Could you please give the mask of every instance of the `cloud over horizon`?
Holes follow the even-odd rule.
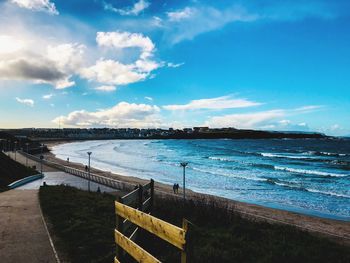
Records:
[[[232,98],[232,96],[221,96],[223,97],[219,97],[206,99],[191,100],[188,104],[178,105],[177,104],[171,105],[167,105],[163,106],[164,109],[173,111],[180,110],[197,110],[201,109],[216,110],[224,109],[243,108],[257,106],[261,105],[262,103],[255,102],[244,99],[236,98]]]
[[[230,114],[223,115],[219,116],[214,116],[210,117],[206,122],[205,120],[205,125],[216,128],[231,127],[243,129],[256,129],[293,130],[293,129],[305,131],[309,129],[306,123],[302,123],[294,124],[289,120],[285,119],[286,117],[296,115],[309,113],[316,110],[321,108],[323,106],[311,105],[309,106],[305,106],[292,109],[277,109],[264,111],[244,113]]]
[[[84,110],[74,111],[65,116],[56,117],[53,121],[55,123],[60,123],[64,125],[83,127],[115,127],[124,128],[133,127],[140,128],[159,127],[161,124],[158,114],[160,110],[158,106],[145,104],[138,104],[125,102],[121,102],[112,107],[92,112],[86,111]]]

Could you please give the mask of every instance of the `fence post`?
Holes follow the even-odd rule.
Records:
[[[123,231],[123,218],[118,215],[118,213],[114,213],[116,214],[116,226],[118,231],[124,234]],[[117,243],[116,248],[116,256],[117,260],[121,261],[122,259],[123,252],[122,254],[122,249]],[[122,200],[120,196],[119,196],[115,199],[119,202],[122,203]]]
[[[183,251],[181,251],[181,263],[186,263],[187,259],[187,255],[186,251],[188,238],[186,236],[186,243]],[[188,221],[185,219],[183,219],[183,228],[186,232],[187,235],[188,229]]]
[[[154,202],[154,181],[152,178],[150,184],[151,184],[150,191],[150,211],[152,214]]]
[[[138,191],[139,196],[138,197],[138,208],[141,212],[143,208],[143,186],[140,184],[138,187],[139,190]]]

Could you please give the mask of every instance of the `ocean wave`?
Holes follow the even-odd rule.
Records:
[[[217,160],[227,162],[235,162],[235,160],[230,159],[223,157],[209,156],[208,159],[215,160]]]
[[[332,173],[319,171],[313,170],[300,169],[285,167],[278,166],[274,166],[274,169],[277,170],[285,171],[294,173],[305,174],[320,176],[327,177],[345,177],[350,175],[344,174]]]
[[[277,158],[281,158],[296,159],[307,160],[312,158],[304,156],[287,155],[280,154],[266,153],[260,153],[260,155],[264,157]]]
[[[204,173],[221,176],[233,177],[234,178],[247,180],[258,181],[265,182],[268,180],[265,178],[253,177],[249,177],[235,174],[219,172],[210,171],[210,170],[203,169],[196,167],[188,167],[191,168],[193,170]]]
[[[344,198],[350,198],[350,196],[349,195],[341,194],[329,191],[323,191],[311,188],[307,188],[297,184],[293,184],[286,182],[281,181],[272,179],[268,179],[268,183],[273,184],[280,186],[297,190],[315,193],[326,195],[329,195]]]
[[[309,151],[305,152],[301,152],[301,154],[306,155],[322,156],[339,157],[343,157],[350,156],[350,154],[342,153],[327,152],[323,151]]]
[[[350,198],[350,195],[346,195],[332,192],[328,191],[322,191],[314,189],[306,188],[305,187],[306,191],[310,192],[323,194],[328,195],[340,197],[346,198]]]

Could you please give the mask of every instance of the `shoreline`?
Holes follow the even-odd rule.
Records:
[[[326,236],[336,241],[350,245],[350,222],[337,219],[320,217],[316,215],[309,215],[298,212],[269,207],[258,204],[254,204],[241,201],[233,200],[217,196],[195,192],[189,189],[186,189],[186,195],[190,198],[196,200],[212,200],[240,213],[242,216],[257,220],[267,221],[272,223],[287,224],[321,235]],[[101,170],[91,167],[91,172],[100,175],[137,185],[146,183],[149,180],[131,176],[123,175]],[[162,195],[180,198],[181,196],[181,191],[178,195],[173,194],[172,186],[155,181],[155,191]],[[45,159],[75,168],[84,170],[85,165],[79,163],[69,162],[69,164],[64,160],[57,158],[51,151],[45,154]],[[50,150],[55,146],[61,144],[76,142],[77,141],[51,141],[46,144]]]

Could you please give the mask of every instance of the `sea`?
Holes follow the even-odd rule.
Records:
[[[152,178],[156,181],[171,185],[178,183],[182,188],[183,169],[180,165],[181,162],[188,162],[186,169],[186,188],[199,192],[224,197],[229,199],[321,217],[350,221],[350,139],[276,139],[244,140],[218,139],[198,139],[194,140],[102,140],[75,142],[57,145],[53,149],[53,154],[62,159],[87,165],[88,161],[87,152],[91,151],[91,165],[96,168],[117,173],[123,175],[148,179]]]

